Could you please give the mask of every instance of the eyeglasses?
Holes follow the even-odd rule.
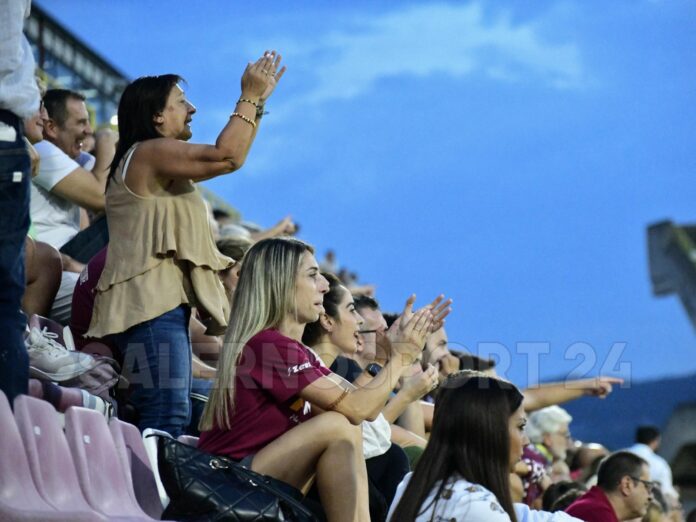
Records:
[[[651,481],[632,476],[628,476],[633,480],[642,483],[646,488],[649,491],[647,492],[651,492],[655,489],[659,487],[659,483],[656,481]]]

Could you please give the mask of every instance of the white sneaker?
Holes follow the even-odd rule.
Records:
[[[92,355],[74,351],[70,351],[53,339],[58,338],[57,334],[33,327],[25,339],[25,343],[30,359],[30,368],[34,374],[41,378],[59,382],[73,378],[85,372],[95,364]]]

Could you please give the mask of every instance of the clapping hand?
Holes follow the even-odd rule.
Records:
[[[267,53],[271,59],[271,65],[268,71],[268,86],[260,98],[260,104],[263,105],[273,92],[279,81],[286,71],[286,67],[284,66],[279,69],[279,66],[282,59],[281,55],[277,54],[275,50]]]
[[[433,319],[430,324],[428,333],[432,333],[440,329],[445,324],[445,319],[452,310],[450,306],[453,303],[451,299],[444,299],[444,295],[439,295],[429,304],[419,310],[429,310]],[[414,293],[407,299],[405,308],[399,318],[394,322],[389,330],[388,334],[393,342],[400,325],[403,321],[408,321],[414,315],[413,308],[416,297]]]
[[[430,307],[427,306],[415,312],[412,312],[413,303],[415,302],[415,295],[411,295],[407,300],[403,312],[399,318],[388,331],[385,337],[391,343],[391,353],[395,355],[398,354],[411,357],[413,361],[418,357],[424,346],[428,334],[432,332],[433,316]]]
[[[259,105],[263,105],[268,98],[272,93],[286,69],[284,66],[279,71],[278,69],[282,57],[274,51],[266,51],[263,56],[254,63],[249,63],[244,71],[241,82],[242,84],[242,97],[247,98],[259,98]]]

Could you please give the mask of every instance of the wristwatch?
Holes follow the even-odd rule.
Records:
[[[370,363],[365,369],[365,371],[374,377],[382,370],[382,366],[376,363]]]

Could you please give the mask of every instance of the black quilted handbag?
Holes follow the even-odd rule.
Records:
[[[268,521],[297,522],[317,522],[315,515],[301,504],[302,495],[299,490],[281,481],[254,472],[225,457],[211,455],[169,437],[158,436],[158,466],[161,480],[171,500],[161,519],[191,522],[264,522]]]

